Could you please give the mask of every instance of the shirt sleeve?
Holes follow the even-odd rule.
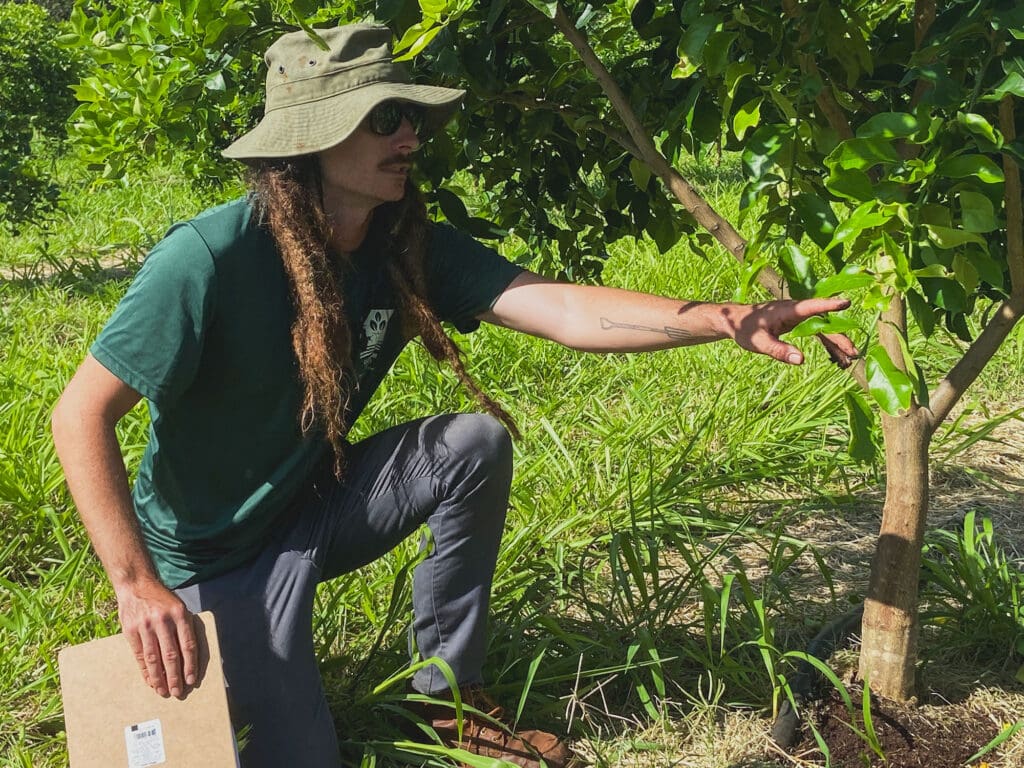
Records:
[[[107,369],[146,398],[166,409],[192,382],[200,361],[205,333],[213,313],[216,279],[213,258],[205,242],[191,225],[183,224],[171,229],[149,254],[132,284],[90,349],[91,354]]]
[[[472,332],[479,327],[478,315],[492,308],[496,300],[514,279],[525,270],[468,235],[446,224],[435,224],[432,229],[427,251],[427,279],[432,305],[441,320],[452,323],[462,334]]]

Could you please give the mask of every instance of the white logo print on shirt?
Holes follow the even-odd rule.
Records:
[[[359,354],[360,361],[365,368],[369,368],[378,354],[383,344],[387,331],[389,322],[395,311],[394,309],[374,309],[369,311],[363,326],[364,334],[366,342],[365,347]]]

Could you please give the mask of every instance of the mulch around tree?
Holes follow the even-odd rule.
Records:
[[[873,751],[869,744],[850,727],[851,722],[861,732],[865,731],[861,710],[862,687],[852,684],[848,690],[855,708],[852,715],[835,689],[813,707],[811,718],[830,749],[831,765],[835,768],[879,768],[883,766],[905,768],[961,768],[999,733],[1001,726],[985,714],[958,704],[924,708],[897,704],[871,697],[871,720],[887,763]],[[791,752],[806,760],[826,762],[806,722],[803,727],[803,738]],[[977,765],[994,760],[998,750],[992,750],[973,764]]]

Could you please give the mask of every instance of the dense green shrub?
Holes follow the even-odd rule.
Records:
[[[65,136],[64,124],[75,107],[70,85],[78,77],[75,56],[53,43],[55,22],[45,9],[33,3],[2,3],[0,7],[0,59],[5,63],[0,75],[0,178],[0,218],[8,227],[45,212],[56,204],[58,190],[47,174],[44,159],[33,154],[33,141],[58,142]]]
[[[46,10],[54,20],[61,21],[67,21],[74,6],[74,0],[39,0],[35,3]],[[31,2],[31,0],[16,0],[16,2]]]

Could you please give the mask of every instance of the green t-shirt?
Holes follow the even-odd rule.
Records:
[[[254,558],[283,522],[283,511],[326,450],[324,438],[302,434],[298,420],[302,392],[290,334],[294,313],[286,274],[272,237],[257,221],[248,200],[242,199],[206,211],[189,222],[175,225],[149,254],[132,285],[90,350],[94,358],[148,400],[151,416],[149,439],[132,494],[143,535],[163,582],[172,587],[209,578]],[[465,333],[478,327],[477,315],[487,310],[521,270],[493,251],[447,225],[432,225],[426,254],[428,298],[438,316]],[[344,278],[345,309],[353,336],[353,366],[359,383],[351,396],[350,420],[356,419],[405,344],[395,298],[381,255],[362,251],[353,255],[354,268]]]

